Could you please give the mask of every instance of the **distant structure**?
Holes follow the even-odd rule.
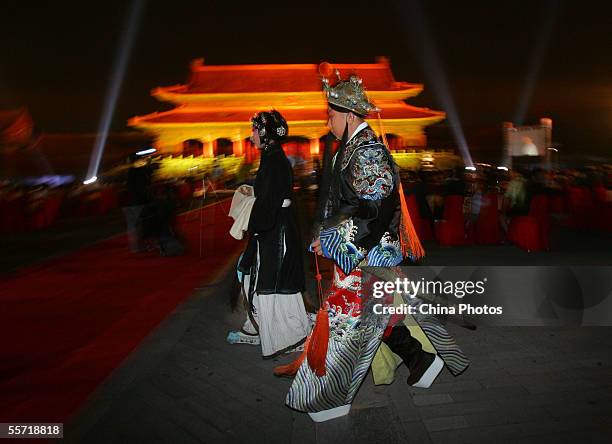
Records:
[[[506,167],[511,168],[518,165],[525,166],[527,165],[543,167],[547,169],[551,168],[551,151],[557,152],[557,149],[552,147],[552,120],[549,118],[541,118],[538,125],[524,126],[515,126],[510,122],[503,122],[503,129],[504,148],[503,153],[503,163]]]
[[[258,111],[274,108],[280,111],[288,121],[290,138],[285,146],[288,155],[309,159],[320,154],[320,139],[328,132],[326,106],[317,64],[231,65],[205,65],[202,58],[191,62],[188,84],[155,88],[151,95],[161,101],[176,104],[173,110],[130,118],[128,124],[153,136],[155,146],[161,154],[180,154],[212,157],[220,154],[242,156],[249,162],[258,154],[248,139],[251,133],[250,117]],[[362,78],[369,97],[382,110],[381,117],[392,151],[419,153],[426,147],[425,127],[445,119],[445,113],[409,105],[404,100],[422,93],[423,85],[395,81],[388,58],[380,57],[372,64],[334,64],[343,78],[355,73]],[[371,116],[370,124],[375,131],[380,131],[376,116]]]

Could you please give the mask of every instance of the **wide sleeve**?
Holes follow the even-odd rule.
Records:
[[[248,229],[250,233],[255,234],[265,232],[273,229],[277,225],[284,198],[290,194],[291,180],[291,174],[289,165],[272,158],[272,160],[264,172],[264,176],[260,178],[256,181],[255,199],[249,220],[249,225]]]
[[[320,240],[323,253],[326,257],[333,259],[346,274],[352,271],[368,254],[371,249],[378,245],[382,234],[379,226],[381,213],[381,207],[384,200],[390,196],[394,189],[394,166],[385,147],[379,144],[357,149],[342,172],[341,184],[343,192],[343,204],[335,216],[333,221],[327,221],[320,233]]]

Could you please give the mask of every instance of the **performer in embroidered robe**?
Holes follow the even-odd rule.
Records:
[[[254,190],[255,199],[248,222],[249,243],[239,264],[239,270],[244,276],[243,283],[249,307],[248,317],[241,331],[230,332],[227,339],[231,343],[261,344],[263,357],[270,358],[300,346],[305,340],[309,332],[309,321],[304,305],[301,293],[304,289],[303,251],[294,211],[291,203],[293,183],[292,169],[280,143],[288,131],[287,123],[280,113],[273,111],[257,113],[252,119],[253,131],[252,140],[261,151],[260,165],[255,179]]]
[[[329,335],[324,362],[318,367],[311,362],[316,333],[311,336],[305,355],[309,358],[301,363],[287,397],[287,405],[297,410],[308,412],[314,421],[323,421],[347,414],[356,393],[364,378],[382,339],[410,368],[409,384],[426,387],[431,384],[442,368],[442,361],[434,354],[424,352],[419,342],[412,337],[404,325],[392,328],[383,336],[390,316],[376,315],[372,311],[373,298],[362,290],[362,266],[379,267],[394,267],[401,263],[405,255],[416,261],[424,253],[414,231],[409,232],[402,214],[399,173],[388,150],[379,140],[363,118],[377,108],[368,101],[359,78],[352,76],[346,81],[341,80],[332,88],[324,76],[324,87],[328,101],[328,128],[342,142],[331,163],[331,182],[328,188],[324,181],[320,197],[324,202],[318,236],[311,245],[311,250],[335,261],[333,285],[322,308],[327,312]],[[321,320],[318,316],[315,332]]]

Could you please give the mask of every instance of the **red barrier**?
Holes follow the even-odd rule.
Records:
[[[550,245],[550,226],[534,217],[528,216],[517,216],[512,219],[509,225],[508,232],[508,239],[520,248],[529,252],[545,250],[549,249]]]
[[[446,220],[456,222],[460,221],[463,222],[463,207],[464,197],[460,195],[450,195],[445,198],[444,204],[443,219]]]
[[[586,187],[578,187],[572,186],[567,189],[566,200],[567,209],[569,213],[568,224],[570,227],[584,229],[592,227],[594,223],[595,207],[593,199],[593,195],[590,189]]]
[[[189,183],[185,182],[186,183],[183,183],[177,187],[177,197],[180,202],[185,203],[189,201],[192,197],[194,191]]]
[[[427,219],[422,217],[419,210],[415,194],[409,194],[406,199],[407,204],[409,213],[414,226],[418,236],[421,241],[428,240],[433,238],[433,234],[431,226],[431,221]]]
[[[485,204],[481,208],[479,216],[475,224],[475,239],[474,239],[477,244],[500,244],[503,239],[501,226],[499,218],[498,205],[498,197],[496,193],[490,193],[485,196],[484,201]]]
[[[548,204],[549,212],[558,214],[566,212],[566,208],[565,203],[563,195],[559,194],[552,194],[554,195],[549,195],[548,200]]]
[[[463,196],[457,195],[450,195],[445,198],[443,215],[444,219],[436,222],[435,231],[436,238],[441,246],[447,246],[462,245],[466,243],[463,213]]]
[[[435,232],[438,243],[442,246],[453,246],[465,244],[465,231],[463,222],[453,222],[445,220],[436,221]]]

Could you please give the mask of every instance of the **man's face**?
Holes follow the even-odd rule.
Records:
[[[340,139],[342,138],[347,121],[348,113],[342,113],[328,107],[328,120],[327,125],[330,130],[336,138]]]

